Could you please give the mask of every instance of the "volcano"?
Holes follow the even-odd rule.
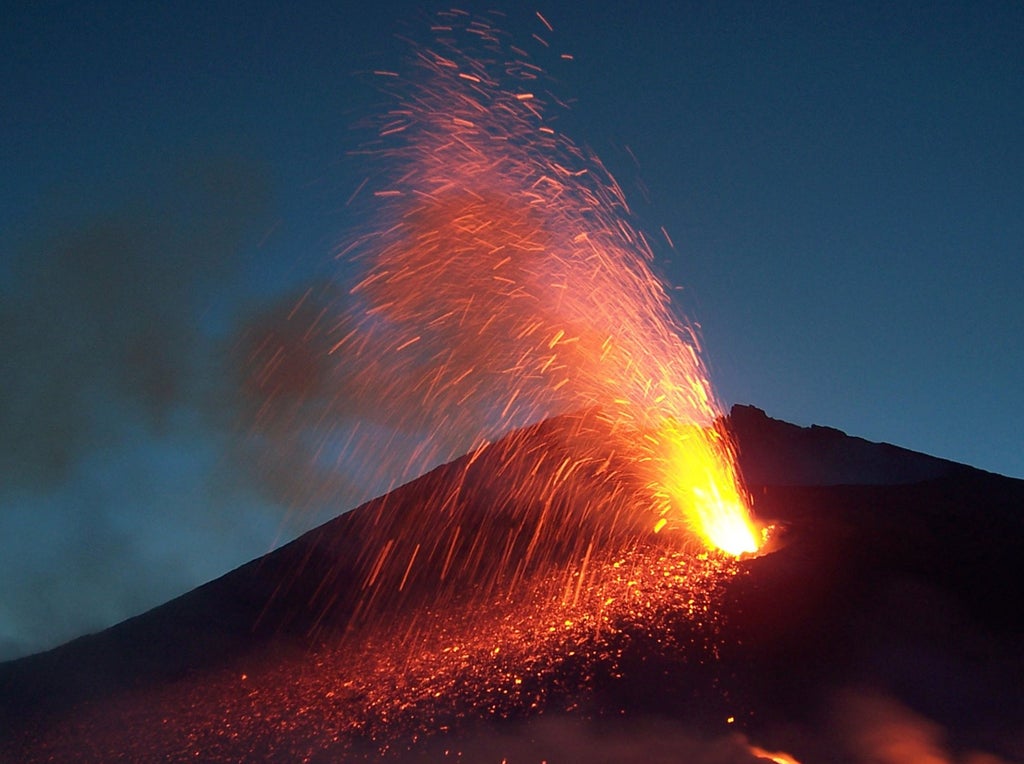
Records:
[[[683,549],[662,534],[624,548],[609,548],[608,517],[579,510],[579,493],[622,473],[610,467],[616,456],[568,471],[556,492],[537,497],[518,489],[533,471],[562,469],[582,440],[600,439],[600,421],[587,414],[549,419],[436,469],[159,608],[52,650],[0,665],[0,758],[4,761],[349,761],[609,761],[992,762],[1024,760],[1024,555],[1024,482],[817,426],[805,428],[772,419],[755,407],[735,406],[727,419],[757,516],[775,529],[765,554],[736,561]],[[565,526],[564,543],[539,559],[530,555],[541,522]]]

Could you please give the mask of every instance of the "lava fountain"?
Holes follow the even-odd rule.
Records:
[[[347,646],[337,673],[377,678],[359,691],[396,715],[391,689],[408,680],[408,666],[425,666],[404,696],[443,697],[434,685],[478,687],[475,708],[539,707],[539,697],[508,706],[505,686],[495,691],[496,663],[555,667],[590,643],[589,667],[606,660],[617,629],[647,632],[661,619],[708,624],[719,584],[737,571],[736,558],[756,552],[763,538],[751,518],[734,451],[705,371],[697,333],[676,311],[653,267],[653,247],[637,227],[620,187],[599,160],[558,131],[551,113],[559,105],[540,66],[487,20],[454,11],[437,15],[432,44],[413,46],[408,72],[375,72],[392,101],[358,158],[375,168],[349,202],[364,207],[371,227],[353,236],[337,257],[354,276],[343,296],[318,301],[309,293],[288,312],[303,350],[301,385],[273,369],[288,352],[270,342],[263,351],[266,389],[297,389],[301,406],[281,413],[270,400],[265,408],[320,461],[340,470],[355,464],[378,485],[415,477],[440,464],[448,464],[357,509],[346,540],[304,553],[318,568],[318,585],[305,604],[334,656],[339,633]],[[466,655],[473,655],[473,679],[466,678]]]
[[[560,133],[546,113],[557,99],[546,90],[544,74],[524,51],[506,43],[493,24],[455,11],[438,16],[435,44],[414,49],[412,73],[377,72],[396,99],[366,153],[385,168],[363,185],[378,226],[343,250],[362,270],[348,314],[338,324],[331,352],[353,369],[355,396],[384,402],[374,407],[390,430],[420,436],[416,459],[440,461],[474,449],[515,428],[568,412],[597,411],[601,425],[599,448],[575,455],[578,461],[616,458],[647,491],[628,510],[648,532],[690,534],[708,547],[736,556],[757,551],[760,537],[749,515],[731,443],[719,425],[721,413],[708,381],[695,330],[676,314],[662,282],[652,270],[653,253],[647,238],[635,227],[622,190],[597,158]],[[466,54],[467,42],[480,53]]]

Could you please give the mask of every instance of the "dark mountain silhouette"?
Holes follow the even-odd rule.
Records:
[[[653,581],[671,567],[645,566],[647,560],[674,560],[675,551],[662,539],[602,557],[607,517],[579,510],[581,495],[617,471],[591,464],[566,477],[558,491],[543,496],[509,490],[536,468],[555,469],[580,442],[602,437],[599,417],[564,417],[531,427],[411,482],[192,592],[117,626],[38,655],[0,664],[0,761],[203,760],[343,761],[385,755],[405,760],[522,761],[758,761],[744,740],[787,751],[803,762],[929,761],[879,755],[887,740],[970,763],[1024,760],[1024,583],[1024,483],[822,427],[801,428],[769,418],[757,408],[736,406],[728,418],[758,515],[779,527],[774,552],[736,563],[737,575],[709,575],[707,593],[687,583],[710,562],[684,562],[678,583]],[[626,585],[660,594],[600,620],[587,615],[621,593],[582,605],[565,623],[549,624],[527,602],[575,580],[560,601],[579,600],[587,566],[630,570]],[[531,540],[542,521],[575,529],[541,561],[531,562]],[[401,539],[387,530],[398,525],[413,531]],[[498,567],[492,557],[526,562]],[[414,639],[426,622],[431,639]],[[410,564],[381,565],[387,555]]]
[[[743,467],[746,480],[752,485],[891,485],[915,483],[939,478],[970,469],[950,461],[926,455],[888,444],[881,444],[850,436],[837,429],[815,425],[806,428],[769,418],[762,410],[752,406],[735,405],[729,415],[730,426],[742,448]]]

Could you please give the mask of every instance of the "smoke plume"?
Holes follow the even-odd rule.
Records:
[[[189,588],[267,549],[279,519],[276,508],[261,500],[244,465],[232,456],[235,384],[225,351],[233,309],[229,302],[249,268],[260,236],[270,227],[271,186],[260,168],[243,159],[203,159],[159,172],[131,200],[95,210],[70,222],[58,211],[42,216],[11,259],[10,285],[0,300],[0,355],[3,359],[0,415],[0,577],[5,583],[0,605],[0,660],[51,645],[82,632],[106,626]]]

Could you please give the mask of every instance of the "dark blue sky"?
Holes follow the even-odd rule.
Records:
[[[348,155],[362,136],[354,127],[385,103],[367,71],[399,68],[407,49],[395,33],[422,34],[425,3],[179,3],[162,5],[30,3],[6,11],[0,30],[0,318],[3,391],[0,425],[0,658],[43,647],[158,603],[265,551],[277,539],[285,500],[255,472],[236,431],[233,359],[241,326],[337,267],[330,256],[358,220],[345,202],[367,169]],[[1024,7],[1017,3],[642,3],[553,3],[537,7],[553,25],[550,75],[572,109],[560,118],[563,130],[595,151],[619,179],[646,230],[668,229],[676,248],[658,253],[685,310],[701,324],[714,381],[724,402],[750,402],[796,424],[818,424],[1024,478],[1024,351]],[[509,13],[508,28],[517,39],[540,29],[532,10]]]

